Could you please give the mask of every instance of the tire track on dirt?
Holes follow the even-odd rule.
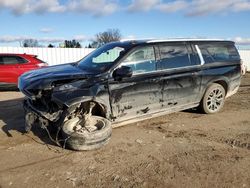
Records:
[[[38,161],[32,162],[25,164],[14,167],[9,168],[2,170],[0,170],[0,176],[3,173],[10,171],[14,171],[19,169],[22,168],[28,167],[39,164],[50,161],[57,159],[61,159],[60,158],[74,154],[74,152],[72,152],[70,153],[64,154],[62,155],[49,158]]]

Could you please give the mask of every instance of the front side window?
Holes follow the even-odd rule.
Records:
[[[202,54],[205,61],[205,63],[219,62],[232,61],[236,60],[240,60],[240,58],[236,49],[234,46],[235,45],[223,44],[216,43],[214,44],[199,44],[199,48],[201,49]]]
[[[189,58],[189,56],[185,44],[164,44],[159,46],[160,52],[160,57],[161,59],[158,65],[158,70],[162,70],[167,69],[184,67],[192,65],[191,64]]]
[[[137,74],[142,73],[151,72],[156,70],[156,65],[154,47],[152,46],[148,46],[144,47],[140,47],[138,48],[134,51],[123,61],[121,65],[131,67],[133,71],[133,74]]]

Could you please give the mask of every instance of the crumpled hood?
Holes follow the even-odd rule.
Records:
[[[47,67],[30,71],[26,73],[25,73],[19,77],[18,88],[22,91],[25,89],[40,89],[48,87],[51,83],[55,81],[77,79],[83,79],[88,77],[89,76],[94,74],[92,71],[92,73],[85,70],[83,70],[79,68],[73,64],[65,64],[63,65],[59,65]]]

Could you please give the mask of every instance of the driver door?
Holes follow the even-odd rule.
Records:
[[[152,113],[160,109],[161,106],[159,101],[160,101],[161,96],[160,94],[161,86],[159,82],[159,79],[156,73],[156,63],[155,50],[153,45],[147,46],[139,47],[132,51],[121,63],[119,67],[124,66],[131,67],[133,73],[131,77],[123,78],[119,80],[112,78],[109,80],[110,100],[111,108],[112,106],[113,116],[117,122],[130,119]]]

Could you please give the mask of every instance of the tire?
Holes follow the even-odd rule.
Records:
[[[104,118],[99,116],[91,116],[91,121],[93,125],[91,128],[95,127],[97,129],[95,130],[89,131],[88,132],[86,128],[82,128],[79,124],[82,120],[78,117],[65,121],[62,127],[62,136],[65,141],[64,140],[63,146],[65,144],[67,148],[80,151],[81,150],[90,150],[97,149],[107,144],[111,136],[112,132],[111,122]],[[77,126],[81,128],[77,130],[76,131]]]
[[[221,85],[216,83],[212,83],[207,89],[204,95],[200,104],[200,108],[202,112],[208,114],[212,114],[216,113],[220,111],[224,105],[225,99],[225,95],[226,93],[224,87]]]

